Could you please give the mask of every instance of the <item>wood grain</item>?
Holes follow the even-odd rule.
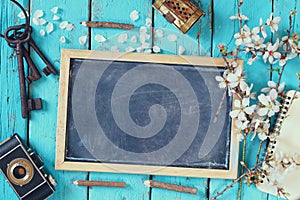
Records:
[[[12,55],[14,51],[9,47],[4,39],[0,37],[0,91],[1,95],[0,100],[0,140],[2,141],[6,139],[15,133],[18,133],[24,141],[25,143],[28,142],[27,137],[27,126],[28,120],[22,118],[21,113],[21,107],[19,81],[17,59],[15,55],[13,57]],[[9,1],[2,1],[0,11],[0,19],[1,23],[0,28],[0,33],[4,33],[5,29],[19,21],[17,14],[21,12],[19,8]],[[18,199],[16,195],[13,190],[5,180],[0,172],[0,199],[7,199],[16,200]],[[28,7],[28,0],[20,0],[19,2],[25,6],[23,7]],[[27,66],[25,70],[27,72]]]
[[[58,182],[57,191],[51,199],[80,199],[84,200],[103,199],[120,199],[124,200],[149,199],[157,200],[174,199],[205,199],[219,191],[230,181],[211,179],[159,176],[153,176],[155,180],[191,186],[196,186],[199,190],[198,195],[179,194],[171,191],[150,190],[141,183],[150,177],[146,175],[114,175],[106,173],[89,173],[58,171],[54,171],[56,116],[58,93],[58,76],[43,77],[30,87],[30,95],[34,97],[43,97],[44,110],[31,112],[31,120],[27,131],[27,120],[21,119],[18,78],[16,56],[10,57],[13,52],[1,38],[0,43],[0,90],[1,94],[0,105],[0,120],[1,124],[0,139],[3,140],[15,132],[17,132],[34,147],[36,151],[40,153],[46,164],[46,168],[52,173]],[[90,11],[92,20],[110,21],[131,23],[129,16],[130,12],[135,9],[140,12],[140,19],[134,23],[138,27],[144,25],[146,16],[152,18],[151,1],[131,1],[129,6],[127,1],[115,0],[111,1],[107,0],[62,0],[46,1],[30,0],[31,4],[30,9],[34,11],[41,8],[46,13],[45,18],[50,21],[52,17],[51,8],[55,6],[62,8],[59,12],[63,19],[75,24],[74,30],[70,32],[58,29],[58,21],[55,25],[55,31],[43,38],[37,32],[43,27],[34,26],[34,38],[51,62],[59,69],[60,48],[93,49],[110,50],[112,44],[119,47],[122,52],[127,46],[138,47],[138,43],[131,43],[117,44],[117,37],[121,30],[93,30],[89,33],[89,29],[79,25],[79,21],[88,21]],[[159,14],[155,14],[154,24],[155,28],[166,29],[164,38],[153,37],[154,44],[159,46],[164,54],[177,54],[180,44],[186,48],[185,55],[207,55],[220,56],[215,46],[223,41],[232,47],[234,40],[232,36],[237,30],[237,25],[229,21],[229,16],[234,15],[237,11],[235,0],[228,1],[220,0],[201,0],[202,9],[208,14],[187,33],[188,40]],[[250,19],[249,26],[257,25],[261,16],[265,21],[272,10],[272,1],[268,0],[256,1],[245,0],[243,11]],[[130,184],[128,190],[96,188],[89,190],[71,185],[71,181],[79,179],[96,179],[100,176],[101,180],[114,181],[124,181]],[[267,66],[260,61],[252,66],[245,66],[248,78],[248,83],[255,83],[255,90],[266,86],[266,81],[270,75],[265,70]],[[279,25],[279,29],[286,29],[288,12],[293,9],[300,9],[299,0],[273,0],[275,15],[281,16],[282,21]],[[3,1],[0,8],[1,34],[6,27],[22,21],[16,16],[20,11],[8,1]],[[299,62],[293,62],[288,66],[283,79],[289,88],[293,88],[299,83],[294,77],[295,72],[299,72]],[[267,199],[274,200],[278,198],[260,193],[255,187],[243,186],[242,199]],[[0,175],[0,199],[17,199],[15,193]],[[248,146],[247,162],[252,164],[255,154],[251,149],[256,149],[257,141]],[[237,199],[237,188],[236,186],[218,199]],[[93,38],[97,34],[102,34],[113,43],[96,43]],[[91,42],[81,46],[78,42],[78,36],[88,35]],[[171,33],[177,34],[179,39],[175,42],[167,41],[166,36]],[[299,13],[295,17],[294,32],[299,31]],[[34,53],[34,62],[39,62],[38,67],[40,70],[44,65]],[[66,44],[59,43],[59,38],[63,35],[68,39]],[[18,0],[27,7],[29,0]],[[138,35],[138,28],[128,38],[135,34]],[[273,81],[277,80],[277,75],[273,74]]]
[[[56,191],[51,199],[72,199],[85,200],[87,196],[87,188],[83,187],[78,187],[71,184],[71,181],[85,179],[88,173],[82,172],[58,171],[54,170],[55,156],[56,127],[57,121],[57,112],[58,90],[59,77],[52,74],[46,77],[43,73],[41,79],[35,82],[33,82],[30,88],[30,96],[35,97],[39,97],[43,99],[43,110],[32,112],[29,125],[29,139],[34,148],[39,152],[45,164],[45,168],[51,173],[56,180],[58,184]],[[87,29],[78,23],[82,21],[89,15],[89,1],[87,0],[76,1],[76,3],[72,0],[48,1],[31,0],[31,7],[32,13],[39,9],[44,10],[44,20],[53,22],[54,26],[54,31],[42,38],[39,33],[40,29],[45,29],[45,27],[33,25],[33,37],[37,44],[45,55],[59,72],[60,64],[61,49],[66,48],[87,49],[88,42],[86,45],[79,45],[78,38],[83,35],[88,35]],[[59,23],[62,21],[52,21],[53,14],[50,10],[56,6],[60,7],[57,15],[61,16],[61,20],[65,20],[76,25],[72,31],[63,30],[59,28]],[[41,69],[45,66],[36,53],[31,51],[31,55],[38,68]],[[59,40],[61,36],[65,36],[67,41],[66,43],[61,43]]]

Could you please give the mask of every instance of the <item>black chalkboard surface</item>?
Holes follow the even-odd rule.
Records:
[[[229,115],[231,108],[232,98],[226,95],[225,91],[219,88],[215,79],[215,75],[221,75],[224,71],[223,64],[220,59],[192,57],[119,53],[64,50],[62,56],[57,142],[57,156],[56,169],[137,173],[162,174],[166,175],[234,178],[237,173],[238,143],[234,134],[234,127]]]

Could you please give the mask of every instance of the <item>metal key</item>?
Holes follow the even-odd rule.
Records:
[[[15,49],[18,61],[18,68],[19,76],[20,90],[22,109],[22,117],[24,118],[28,118],[29,112],[29,111],[34,110],[40,110],[42,107],[42,102],[40,98],[32,99],[27,99],[25,80],[24,63],[23,59],[24,55],[24,51],[23,53],[24,48],[23,44],[29,41],[31,37],[31,31],[28,31],[27,37],[25,38],[23,37],[19,38],[15,36],[15,38],[14,39],[12,35],[9,35],[9,32],[13,30],[16,31],[20,30],[20,26],[12,26],[6,30],[4,35],[7,42],[13,46],[15,46]]]
[[[56,75],[58,72],[56,70],[48,60],[43,54],[39,48],[38,48],[36,44],[31,37],[28,42],[29,44],[37,53],[44,62],[46,65],[46,67],[42,69],[42,70],[46,76],[47,76],[52,73]]]

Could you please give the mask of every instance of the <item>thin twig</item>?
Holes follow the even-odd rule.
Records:
[[[227,190],[233,187],[233,185],[240,181],[247,175],[248,175],[249,171],[252,171],[259,167],[262,163],[263,162],[260,162],[258,163],[248,171],[244,173],[239,177],[233,181],[232,182],[232,183],[228,185],[220,192],[218,192],[215,196],[211,198],[211,200],[215,200],[220,196],[224,194]]]
[[[247,146],[246,142],[246,138],[244,138],[243,148],[242,157],[242,162],[245,163],[246,153],[246,146]],[[241,180],[240,182],[238,192],[238,200],[242,199],[241,198],[242,188],[242,184],[243,184]],[[242,165],[241,172],[242,175],[244,172],[244,165]]]

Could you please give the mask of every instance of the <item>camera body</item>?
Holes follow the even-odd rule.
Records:
[[[45,199],[51,196],[55,190],[54,188],[55,184],[54,179],[50,176],[44,173],[43,168],[43,163],[39,156],[30,150],[27,146],[23,144],[20,138],[17,134],[15,134],[0,144],[0,169],[3,174],[21,200],[38,200]]]

